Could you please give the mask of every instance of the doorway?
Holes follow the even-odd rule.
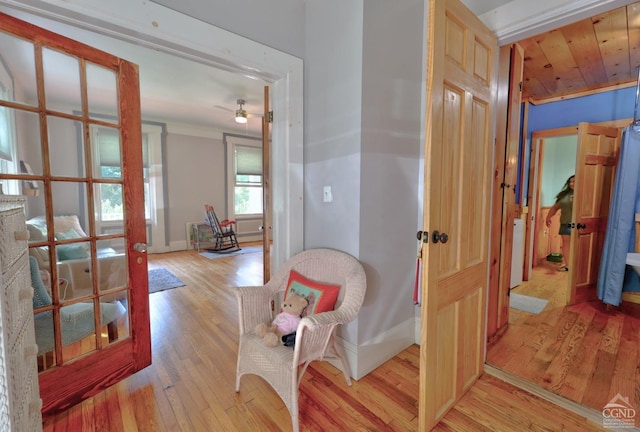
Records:
[[[568,244],[564,243],[560,231],[560,216],[559,212],[550,218],[551,224],[547,225],[547,217],[557,198],[558,194],[570,177],[575,175],[578,138],[575,127],[532,132],[532,158],[534,162],[529,171],[533,200],[530,204],[534,217],[534,224],[528,226],[526,231],[532,245],[532,251],[529,255],[529,261],[523,264],[531,269],[528,273],[528,283],[522,283],[512,289],[510,293],[516,293],[549,302],[553,307],[563,306],[569,303],[569,273],[576,268],[568,263]],[[510,313],[519,313],[511,307]]]
[[[270,83],[272,110],[277,113],[271,126],[272,134],[272,150],[271,167],[273,191],[271,200],[272,204],[273,247],[270,255],[272,268],[277,268],[295,252],[303,249],[303,186],[300,180],[303,164],[302,148],[304,123],[301,115],[303,102],[303,67],[301,59],[258,43],[153,3],[136,6],[128,3],[107,13],[97,4],[92,8],[87,2],[82,5],[69,3],[59,5],[39,4],[37,8],[23,7],[10,1],[0,0],[0,6],[50,19],[57,24],[66,24],[78,29],[88,29],[101,35],[107,35],[118,41],[125,41],[163,53],[171,53],[197,62],[200,67],[211,67]],[[185,222],[192,222],[191,218],[173,216],[169,222],[184,219],[171,228],[168,234],[172,238],[179,235],[182,248],[187,240],[185,236]],[[198,161],[177,152],[172,158],[183,158],[184,166],[188,166],[195,172],[194,166]],[[149,26],[149,16],[162,17],[170,26]],[[193,194],[193,182],[189,183],[189,175],[185,175],[185,193],[180,196]],[[209,136],[203,136],[200,128],[188,128],[197,133],[204,146]],[[203,218],[202,200],[198,200],[197,221]],[[222,111],[213,106],[209,109],[200,110],[205,114]],[[173,131],[179,135],[184,129],[177,124]],[[176,44],[175,32],[181,35],[180,46]],[[183,208],[181,203],[175,203],[175,195],[171,195],[176,208]],[[211,170],[211,158],[202,171]],[[118,25],[120,19],[126,20],[127,25]],[[176,111],[180,108],[180,104],[175,104]],[[262,102],[262,83],[260,98]]]
[[[547,131],[532,135],[532,164],[529,190],[538,192],[529,193],[529,210],[533,224],[533,269],[531,278],[513,291],[542,298],[549,303],[542,311],[525,313],[511,309],[506,330],[488,345],[487,363],[563,397],[601,413],[606,404],[618,395],[628,399],[631,407],[637,407],[639,401],[622,376],[635,376],[636,357],[629,361],[622,360],[628,349],[636,353],[637,337],[628,331],[638,324],[640,316],[635,305],[612,308],[591,297],[598,271],[599,252],[592,256],[593,245],[600,245],[604,229],[601,221],[608,213],[617,146],[610,139],[619,134],[616,128],[581,123],[578,127],[567,127],[565,131]],[[565,174],[559,184],[575,171],[577,188],[582,187],[583,194],[576,190],[572,234],[570,272],[559,275],[547,260],[554,248],[549,238],[549,230],[541,224],[558,188],[551,189],[552,199],[545,202],[544,192],[545,153],[552,152],[546,146],[553,135],[571,136],[576,130],[579,137],[577,148],[570,163],[564,163]],[[598,129],[606,135],[604,145],[580,144],[585,137]],[[587,230],[581,223],[589,219]],[[597,209],[597,215],[589,212]]]

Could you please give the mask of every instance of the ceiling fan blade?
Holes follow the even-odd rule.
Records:
[[[234,109],[230,109],[226,107],[218,105],[214,105],[214,108],[217,108],[228,112],[235,113],[235,111]]]

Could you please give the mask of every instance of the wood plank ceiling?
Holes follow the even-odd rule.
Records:
[[[640,1],[518,42],[524,50],[523,100],[536,104],[592,93],[612,87],[633,85],[637,82],[640,63]]]

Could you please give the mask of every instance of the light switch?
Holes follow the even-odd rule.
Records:
[[[331,188],[331,186],[324,186],[323,191],[323,200],[325,203],[328,202],[332,202],[333,200]]]

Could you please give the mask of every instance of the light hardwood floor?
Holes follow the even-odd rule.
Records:
[[[512,291],[549,300],[547,307],[538,315],[511,309],[508,329],[488,347],[487,363],[504,371],[514,374],[563,397],[599,411],[618,394],[628,399],[636,411],[640,411],[640,316],[637,305],[626,305],[620,308],[606,307],[600,300],[565,307],[567,272],[557,272],[553,264],[547,263],[534,269],[532,278]]]
[[[239,394],[234,391],[235,367],[237,344],[237,304],[228,289],[229,285],[258,285],[262,278],[261,254],[250,254],[213,260],[202,258],[194,250],[149,256],[149,268],[165,267],[178,276],[187,286],[150,294],[153,364],[147,368],[102,392],[44,422],[44,431],[173,431],[291,431],[290,418],[286,409],[275,393],[257,376],[244,376]],[[301,431],[417,431],[419,346],[413,345],[349,387],[337,369],[325,362],[314,362],[308,369],[300,386]],[[437,427],[436,431],[589,431],[604,430],[601,426],[500,380],[485,374]]]

